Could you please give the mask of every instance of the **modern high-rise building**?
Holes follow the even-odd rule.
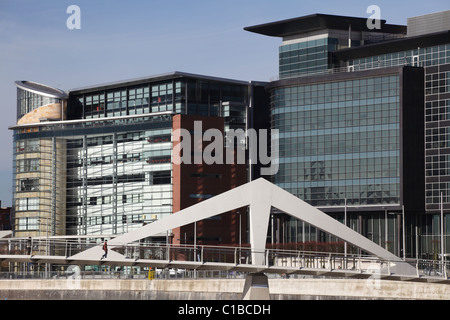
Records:
[[[239,185],[247,181],[247,164],[173,164],[173,131],[184,128],[193,134],[195,120],[200,123],[202,132],[213,127],[223,133],[233,129],[245,129],[251,113],[249,106],[254,106],[254,92],[258,91],[258,84],[175,72],[167,74],[75,89],[67,93],[25,80],[16,82],[18,93],[17,124],[11,127],[14,131],[14,206],[12,223],[15,236],[76,235],[115,235],[127,232]],[[229,214],[197,224],[196,240],[235,244],[246,239],[245,220],[237,218],[246,211]],[[172,243],[192,243],[193,235],[192,225],[172,230]],[[160,237],[166,239],[166,233]]]
[[[216,128],[223,134],[236,129],[273,129],[279,131],[278,171],[267,179],[323,211],[399,256],[419,257],[440,253],[443,238],[445,251],[450,252],[450,65],[450,10],[408,19],[407,27],[363,18],[318,14],[247,27],[246,31],[282,39],[279,49],[279,78],[269,83],[231,80],[176,72],[162,75],[79,88],[66,92],[28,81],[18,81],[17,124],[11,127],[14,131],[14,193],[12,227],[16,236],[41,235],[113,235],[127,232],[258,177],[258,163],[235,164],[173,163],[174,131],[183,129],[194,134],[199,130],[196,122],[202,123],[201,133]],[[172,231],[172,243],[192,243],[193,239],[210,243],[246,243],[246,207],[233,212]],[[304,223],[274,210],[268,237],[272,243],[305,242],[310,241],[325,242],[338,240]],[[199,149],[191,148],[193,157],[205,151],[206,143]]]
[[[271,178],[273,182],[338,219],[369,238],[399,255],[403,255],[404,245],[408,256],[414,256],[418,253],[440,253],[439,213],[442,194],[444,213],[450,210],[447,132],[450,126],[448,119],[450,54],[450,11],[408,19],[408,26],[391,25],[379,20],[379,28],[374,28],[368,19],[318,14],[244,28],[250,32],[282,38],[279,53],[279,80],[271,83],[268,89],[271,95],[271,127],[280,130],[280,171]],[[326,241],[327,236],[314,228],[280,215],[274,226],[278,231],[276,241],[282,242],[311,240]],[[448,235],[450,223],[444,222]]]

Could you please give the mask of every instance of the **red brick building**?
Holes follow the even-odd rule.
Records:
[[[1,207],[0,210],[0,230],[11,230],[11,207]]]
[[[222,154],[224,158],[223,164],[206,164],[203,160],[201,164],[194,164],[192,160],[190,164],[182,163],[173,165],[173,212],[176,212],[243,184],[247,181],[247,172],[245,164],[227,164],[225,160],[225,147]],[[221,244],[225,245],[232,244],[247,243],[247,208],[239,209],[197,222],[196,227],[196,244]],[[209,129],[218,129],[224,135],[224,119],[217,117],[177,115],[173,117],[173,130],[180,129],[185,129],[194,134],[194,121],[200,121],[202,128],[202,134]],[[194,244],[194,223],[173,230],[173,244]],[[207,141],[197,144],[191,138],[192,156],[202,153],[211,142]],[[176,144],[174,141],[174,149]]]

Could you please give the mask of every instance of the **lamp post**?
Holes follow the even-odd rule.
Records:
[[[405,262],[406,258],[406,239],[405,222],[405,212],[404,205],[402,205],[402,227],[403,245],[403,259]]]
[[[441,191],[440,198],[440,212],[441,216],[440,221],[441,219],[440,227],[441,245],[441,255],[442,265],[444,268],[444,260],[445,262],[444,255],[444,225],[443,206],[443,194]]]
[[[402,213],[401,211],[402,219],[402,244],[403,252],[402,256],[404,261],[406,258],[406,249],[405,222],[405,218],[404,207],[402,204]],[[387,212],[387,210],[385,207],[385,216],[386,224],[385,222],[386,233],[385,237],[386,245],[386,249],[388,249],[387,242],[388,244],[388,226],[387,219],[388,215],[396,215],[396,214],[400,215],[400,213],[392,212]],[[400,234],[398,234],[397,238],[398,250],[397,250],[400,257]],[[397,223],[398,229],[399,227],[399,223]],[[394,246],[394,252],[395,250],[395,244]],[[395,236],[395,231],[394,233],[394,238]]]
[[[345,204],[344,211],[344,225],[347,226],[347,198],[345,198],[344,201],[344,206]],[[346,259],[347,255],[347,242],[344,242],[344,256]]]
[[[383,207],[385,211],[385,249],[388,250],[388,223],[387,208],[385,207]]]

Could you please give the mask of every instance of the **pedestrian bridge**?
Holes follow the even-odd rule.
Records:
[[[159,269],[164,270],[217,271],[224,271],[228,274],[237,273],[254,273],[277,274],[289,277],[296,275],[342,278],[392,280],[449,283],[450,279],[447,276],[447,265],[435,260],[410,260],[406,261],[398,260],[392,261],[369,255],[319,252],[296,250],[269,249],[256,253],[264,257],[262,264],[255,264],[252,260],[254,253],[250,247],[235,247],[192,245],[146,244],[133,243],[120,245],[116,243],[114,250],[110,250],[107,258],[102,259],[100,254],[95,257],[89,257],[79,258],[78,253],[100,246],[90,238],[66,239],[54,237],[50,238],[19,239],[15,238],[0,240],[0,262],[25,263],[24,267],[15,269],[15,273],[24,275],[31,274],[30,268],[25,266],[29,263],[45,265],[49,263],[54,265],[65,266],[73,265],[82,266],[99,266],[99,270],[106,266],[111,270],[116,270],[125,267],[140,267],[144,270],[152,270]],[[408,273],[401,273],[405,269]],[[35,269],[32,274],[37,274]]]
[[[253,273],[272,273],[288,275],[297,274],[320,276],[365,278],[376,277],[386,280],[447,281],[447,266],[445,262],[421,260],[405,261],[348,227],[282,189],[263,179],[258,179],[233,189],[125,234],[112,237],[108,242],[109,251],[107,259],[100,259],[103,253],[101,243],[90,242],[93,236],[78,236],[62,238],[57,237],[25,239],[8,239],[0,241],[0,261],[65,265],[102,265],[126,267],[132,266],[149,268],[203,270],[220,270]],[[166,244],[142,245],[142,240],[161,233],[243,207],[249,207],[249,247],[197,246],[178,246]],[[273,208],[288,214],[338,238],[358,248],[367,255],[358,254],[313,252],[297,250],[266,249],[266,241],[270,215]]]

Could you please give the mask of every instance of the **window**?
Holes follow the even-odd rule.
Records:
[[[18,218],[17,221],[17,229],[20,231],[33,230],[37,230],[38,228],[38,218],[36,217],[28,217],[24,218]]]
[[[17,207],[18,211],[26,211],[39,210],[39,198],[22,198],[17,200]]]
[[[102,196],[102,204],[111,204],[111,196]]]
[[[17,172],[32,172],[39,171],[39,159],[21,159],[23,160],[18,160],[17,165]]]
[[[21,179],[19,184],[20,186],[20,191],[39,191],[39,179],[37,178],[29,178],[25,179]]]
[[[90,197],[89,200],[89,204],[92,205],[97,205],[97,197]]]
[[[126,195],[122,195],[122,202],[123,204],[128,203],[137,203],[141,202],[141,194],[130,194]]]
[[[191,177],[206,178],[221,178],[222,176],[221,174],[211,173],[191,173],[190,175]]]
[[[32,152],[38,152],[39,150],[39,140],[21,140],[17,142],[16,147],[16,151],[17,153]]]
[[[208,199],[214,196],[211,194],[191,194],[190,193],[189,198],[194,199]]]
[[[153,172],[151,175],[151,184],[153,185],[170,184],[171,182],[171,171],[160,171],[156,172]]]

